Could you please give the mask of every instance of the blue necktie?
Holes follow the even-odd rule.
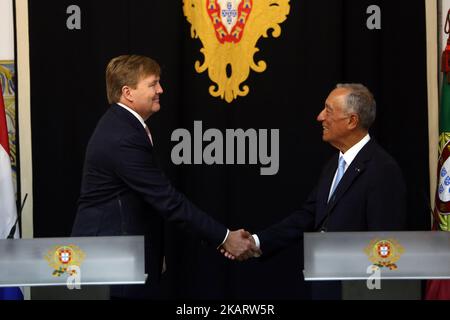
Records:
[[[329,195],[329,199],[330,199],[334,192],[341,179],[344,174],[345,167],[346,163],[343,157],[341,156],[340,155],[338,166],[336,177],[336,178],[332,187],[331,191]]]

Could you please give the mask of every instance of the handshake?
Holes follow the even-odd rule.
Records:
[[[230,231],[230,232],[226,240],[219,248],[221,253],[227,258],[233,260],[244,261],[252,257],[257,257],[261,255],[261,250],[257,247],[254,239],[252,235],[247,231],[243,229],[234,231]]]

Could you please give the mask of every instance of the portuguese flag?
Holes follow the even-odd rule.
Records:
[[[0,239],[5,239],[9,234],[11,229],[15,222],[17,217],[15,197],[11,172],[10,153],[6,117],[5,105],[3,100],[2,87],[0,82]],[[22,300],[23,296],[20,288],[15,287],[11,288],[0,288],[0,300]],[[18,238],[19,234],[18,229],[16,229],[15,238]]]
[[[437,185],[435,197],[435,205],[433,213],[433,230],[450,231],[450,36],[446,47],[442,55],[442,68],[441,70],[443,74],[440,106],[439,119],[439,152]],[[426,300],[450,300],[450,280],[432,280],[427,282]],[[450,29],[450,10],[448,11],[445,29],[445,33],[449,34]]]

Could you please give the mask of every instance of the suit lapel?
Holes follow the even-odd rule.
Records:
[[[374,143],[372,139],[361,149],[343,176],[334,193],[328,202],[328,197],[331,185],[337,166],[337,156],[333,157],[333,165],[330,165],[328,170],[321,181],[320,193],[318,193],[318,209],[316,213],[315,227],[317,228],[322,225],[327,216],[331,215],[333,210],[343,196],[352,185],[357,178],[364,172],[368,161],[370,161],[372,156]]]
[[[150,146],[153,150],[153,146],[150,142],[147,133],[139,120],[132,114],[128,111],[122,107],[114,103],[111,107],[113,112],[121,119],[123,120],[130,125],[133,129],[138,131],[149,143]]]
[[[334,207],[339,201],[345,193],[348,190],[359,175],[362,174],[365,168],[365,164],[359,161],[355,158],[348,169],[346,171],[340,182],[336,188],[335,192],[331,197],[329,201],[327,206],[327,210],[331,211]]]
[[[316,224],[316,227],[322,222],[327,214],[327,209],[328,205],[327,203],[331,185],[337,168],[338,156],[334,155],[327,165],[324,170],[319,181],[318,189],[317,193],[316,216],[315,220]]]

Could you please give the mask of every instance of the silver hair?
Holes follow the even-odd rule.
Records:
[[[347,95],[345,101],[345,112],[350,113],[354,113],[358,114],[360,121],[361,127],[368,130],[373,123],[376,117],[376,102],[372,94],[368,89],[368,88],[361,84],[347,83],[349,84],[337,84],[336,88],[344,88],[350,91]]]

